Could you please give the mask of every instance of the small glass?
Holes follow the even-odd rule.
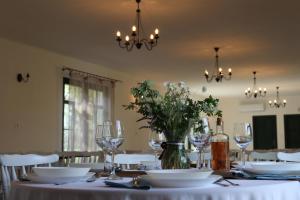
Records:
[[[162,142],[165,142],[165,138],[163,133],[159,133],[151,132],[150,131],[149,136],[148,144],[153,151],[154,151],[155,157],[155,169],[161,169],[161,166],[159,166],[158,155],[161,150],[162,150],[161,146]]]
[[[198,169],[205,168],[204,155],[204,151],[203,153],[204,148],[208,146],[210,142],[210,138],[211,136],[209,124],[207,118],[202,118],[199,124],[191,130],[188,136],[189,140],[195,147],[198,150],[199,154],[197,162],[197,167]]]
[[[117,176],[115,172],[116,167],[114,161],[115,154],[119,146],[121,146],[124,140],[123,133],[124,135],[124,131],[120,121],[116,120],[114,124],[110,121],[106,121],[101,125],[99,125],[99,130],[101,130],[96,136],[96,142],[102,149],[102,146],[104,151],[105,149],[105,152],[109,152],[111,155],[111,159],[112,167],[111,172],[108,178],[106,179],[113,180],[117,180],[122,178],[118,176]]]
[[[249,144],[252,142],[253,138],[252,129],[250,123],[235,123],[234,126],[234,140],[239,148],[240,148],[242,152],[241,157],[242,155],[242,166],[245,167],[245,151]]]

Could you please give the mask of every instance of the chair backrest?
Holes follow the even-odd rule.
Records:
[[[4,193],[5,198],[7,199],[10,188],[11,182],[12,181],[18,180],[18,177],[22,176],[26,176],[26,168],[28,168],[34,166],[42,165],[46,164],[51,167],[51,163],[57,162],[59,160],[59,156],[55,154],[42,156],[42,155],[31,154],[23,155],[15,154],[13,155],[0,155],[1,175],[2,185],[2,189]],[[21,169],[18,172],[17,169]]]
[[[250,153],[250,158],[251,156],[252,160],[257,161],[274,161],[278,160],[277,156],[277,152],[258,152],[254,151]]]
[[[94,163],[103,162],[103,157],[104,159],[103,153],[102,151],[88,152],[75,152],[71,151],[73,152],[63,152],[59,153],[60,159],[60,165],[67,166],[72,163]]]
[[[300,152],[291,153],[279,152],[278,151],[277,156],[280,161],[287,161],[296,162],[300,162]]]
[[[129,167],[130,169],[130,165],[140,165],[142,161],[155,161],[155,155],[149,154],[117,154],[116,156],[115,154],[114,162],[119,166],[126,165],[128,169]],[[111,162],[111,156],[109,155],[106,156],[106,161],[109,162]]]

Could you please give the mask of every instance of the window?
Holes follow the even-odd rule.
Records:
[[[73,76],[65,77],[63,83],[63,133],[63,151],[96,151],[98,148],[94,140],[97,127],[100,124],[104,121],[112,119],[112,113],[114,90],[114,82],[111,81],[101,80],[91,77],[84,76],[81,74],[71,74]]]
[[[293,114],[289,115],[284,115],[284,121],[285,139],[285,148],[300,148],[300,115],[298,114]]]
[[[267,116],[253,116],[253,133],[254,137],[253,141],[255,150],[260,149],[276,149],[277,147],[277,128],[276,115],[269,115]]]

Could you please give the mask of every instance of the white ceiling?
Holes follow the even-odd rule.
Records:
[[[157,27],[161,30],[159,44],[153,51],[149,52],[144,49],[130,52],[120,49],[114,39],[114,34],[116,30],[129,33],[135,16],[135,0],[29,0],[23,1],[17,0],[1,1],[0,12],[0,37],[3,37],[85,60],[149,79],[162,82],[167,80],[176,81],[182,80],[191,85],[193,91],[201,93],[202,86],[206,86],[209,93],[216,95],[242,95],[245,88],[252,85],[252,70],[258,71],[258,85],[266,87],[274,93],[277,85],[281,87],[282,94],[300,94],[300,11],[300,0],[228,0],[224,1],[216,0],[143,0],[141,6],[144,30],[148,34]],[[233,71],[233,79],[222,84],[206,83],[202,73],[206,67],[211,72],[214,65],[213,46],[220,46],[220,65],[224,68],[231,67]]]

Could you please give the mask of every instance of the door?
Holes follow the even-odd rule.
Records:
[[[255,150],[262,149],[276,149],[277,147],[277,128],[276,115],[270,115],[266,116],[253,116],[253,131],[254,139],[253,137],[254,148]]]
[[[285,148],[300,148],[300,114],[294,114],[292,115],[284,115],[284,121],[285,139]]]

